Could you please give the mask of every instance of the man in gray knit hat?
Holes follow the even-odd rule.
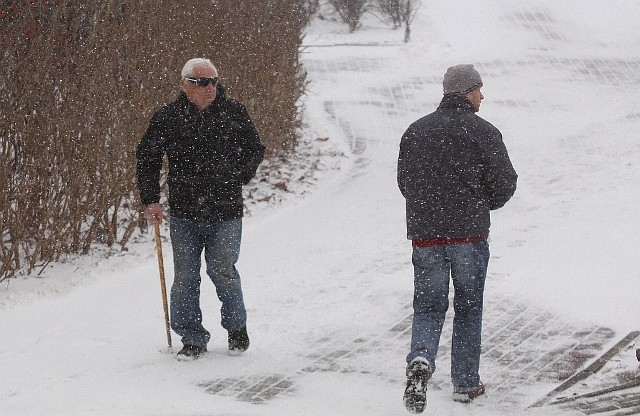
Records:
[[[412,123],[401,138],[397,176],[398,185],[406,201],[407,237],[412,240],[414,273],[413,319],[411,349],[406,358],[407,384],[404,395],[404,405],[411,413],[422,413],[426,404],[427,382],[437,367],[435,363],[442,329],[448,307],[449,281],[453,281],[455,293],[451,366],[454,400],[467,403],[486,391],[478,373],[480,360],[483,295],[489,257],[488,241],[491,210],[501,208],[515,192],[517,177],[498,129],[477,115],[483,96],[481,92],[482,78],[473,65],[464,64],[450,67],[444,75],[443,84],[444,95],[437,110]]]

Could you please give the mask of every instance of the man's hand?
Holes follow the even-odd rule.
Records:
[[[152,203],[147,206],[144,211],[144,216],[148,223],[152,225],[159,224],[163,221],[163,216],[162,205],[158,203]]]

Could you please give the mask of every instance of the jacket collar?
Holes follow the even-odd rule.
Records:
[[[468,110],[474,113],[474,108],[470,101],[467,100],[464,96],[457,94],[448,94],[443,96],[438,108],[459,108],[464,110]]]

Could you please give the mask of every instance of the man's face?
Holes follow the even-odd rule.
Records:
[[[481,102],[484,97],[481,91],[481,87],[479,87],[471,91],[466,94],[465,95],[465,96],[469,102],[470,101],[473,106],[475,112],[478,112],[480,107]]]
[[[197,65],[189,75],[181,80],[181,86],[188,99],[202,111],[214,101],[216,97],[216,86],[210,82],[205,86],[199,86],[194,82],[186,78],[197,78],[201,77],[212,78],[216,78],[218,75],[214,69],[205,65]]]

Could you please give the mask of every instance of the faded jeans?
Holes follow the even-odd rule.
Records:
[[[183,344],[206,347],[211,335],[202,325],[202,314],[200,306],[201,258],[203,250],[206,264],[206,272],[214,284],[218,297],[222,304],[221,311],[221,324],[228,332],[240,329],[246,325],[246,312],[239,274],[235,266],[238,259],[241,239],[242,218],[220,222],[206,222],[170,217],[170,233],[172,242],[174,262],[174,280],[171,290],[171,328],[182,337]]]
[[[454,288],[454,311],[453,332],[451,352],[451,376],[455,392],[465,392],[477,386],[480,380],[479,373],[483,303],[483,295],[489,256],[488,242],[484,240],[476,243],[453,244],[431,247],[417,247],[413,249],[414,281],[414,313],[412,329],[411,351],[406,358],[408,363],[416,357],[424,357],[429,363],[433,372],[436,368],[435,364],[442,328],[449,305],[449,277],[451,276]]]

